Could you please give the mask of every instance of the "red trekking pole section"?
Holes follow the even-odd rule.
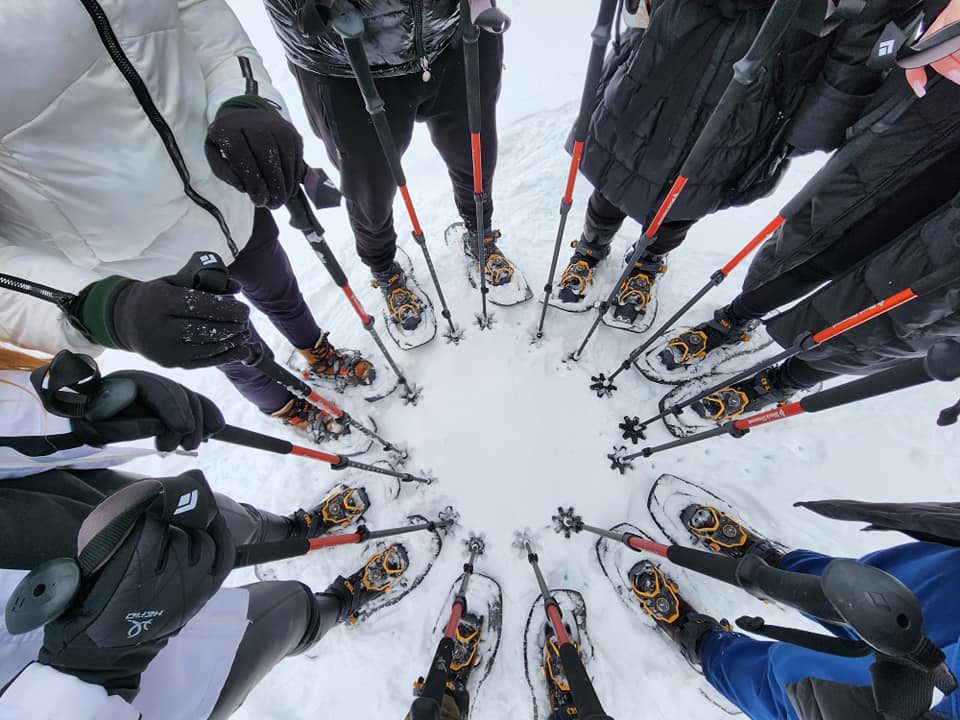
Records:
[[[634,441],[645,438],[645,432],[650,424],[671,415],[678,415],[686,408],[728,387],[753,376],[758,372],[810,350],[874,319],[908,303],[918,297],[924,296],[942,288],[960,276],[960,261],[955,261],[914,282],[912,286],[892,295],[869,307],[814,334],[802,334],[792,346],[714,385],[679,403],[666,407],[659,413],[641,422],[638,417],[627,419],[620,427],[623,431],[623,438]]]
[[[617,448],[608,457],[611,461],[611,469],[616,469],[623,473],[632,466],[632,460],[641,457],[646,458],[661,452],[723,435],[740,438],[754,428],[805,413],[814,413],[934,381],[950,382],[960,377],[960,341],[947,339],[936,342],[923,357],[906,360],[891,368],[808,396],[798,401],[725,423],[713,429],[655,447],[646,447],[636,453],[627,455],[624,448]]]
[[[545,284],[540,319],[534,339],[542,338],[548,303],[552,292],[552,288],[567,220],[572,204],[573,193],[591,115],[592,102],[600,83],[604,55],[611,36],[617,0],[601,0],[596,26],[591,34],[592,43],[577,120],[574,129],[574,145],[565,189],[560,208],[560,218],[549,273]]]

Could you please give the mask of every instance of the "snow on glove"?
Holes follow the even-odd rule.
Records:
[[[136,281],[118,276],[112,276],[85,287],[69,310],[70,320],[92,341],[104,347],[122,349],[138,353],[164,367],[194,368],[216,366],[246,358],[251,337],[248,307],[233,297],[178,286],[172,277],[146,281]]]
[[[180,447],[186,450],[194,450],[207,438],[223,429],[225,421],[218,407],[209,399],[170,379],[151,373],[139,371],[120,371],[106,375],[101,382],[115,386],[120,382],[134,387],[129,404],[105,417],[98,416],[96,405],[90,407],[83,417],[71,420],[72,434],[87,445],[99,446],[151,437],[155,437],[156,448],[162,452],[170,452]]]
[[[952,0],[948,6],[938,16],[921,38],[921,41],[926,39],[938,31],[952,24],[960,22],[960,0]],[[930,67],[938,73],[955,83],[960,85],[960,51],[954,53],[938,61],[931,63]],[[925,67],[906,69],[906,80],[918,97],[923,97],[926,93],[927,75]]]
[[[221,106],[213,123],[209,126],[205,146],[207,160],[216,176],[236,189],[250,196],[256,206],[276,209],[285,204],[298,189],[305,172],[302,137],[293,125],[284,118],[268,100],[255,95],[245,95],[230,99]]]
[[[46,624],[38,661],[132,701],[139,689],[140,675],[170,639],[206,604],[232,569],[236,553],[235,544],[202,472],[194,470],[175,478],[147,479],[131,484],[103,501],[82,524],[78,539],[78,560],[84,581],[67,612]],[[193,499],[191,503],[182,503],[184,497]]]

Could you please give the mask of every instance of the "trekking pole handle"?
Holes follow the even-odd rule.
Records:
[[[960,260],[956,260],[910,284],[910,288],[916,296],[923,296],[940,289],[950,283],[955,282],[960,275]]]
[[[596,25],[591,34],[592,45],[587,67],[587,72],[580,103],[578,115],[574,129],[574,141],[585,141],[594,106],[594,98],[601,79],[604,54],[611,38],[613,21],[618,0],[601,0]]]
[[[764,65],[773,55],[781,44],[794,19],[799,11],[803,0],[776,0],[770,8],[758,33],[745,56],[734,65],[734,79],[736,83],[745,86],[752,85],[759,77]]]
[[[230,425],[226,425],[222,430],[210,437],[215,440],[278,454],[291,454],[294,445],[288,441],[246,429]]]
[[[577,647],[569,642],[559,646],[559,655],[579,716],[585,718],[607,718],[607,717],[584,666]]]
[[[469,131],[473,136],[481,132],[481,112],[479,80],[480,75],[479,58],[479,28],[472,23],[469,0],[460,0],[461,24],[464,49],[465,72],[467,80],[467,98]],[[478,86],[472,89],[473,84]]]
[[[843,619],[824,594],[819,576],[782,570],[770,566],[758,556],[747,554],[737,562],[736,579],[739,586],[756,597],[780,602],[826,622],[845,624]]]

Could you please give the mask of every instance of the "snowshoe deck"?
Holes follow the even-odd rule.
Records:
[[[470,671],[465,684],[470,696],[471,708],[476,705],[478,693],[492,670],[501,642],[503,606],[502,588],[496,580],[481,573],[475,573],[471,576],[467,593],[467,616],[482,618],[480,641],[478,651],[479,663]],[[451,587],[434,628],[434,645],[438,642],[444,631],[449,617],[453,601],[462,579],[462,574]]]
[[[654,483],[648,495],[647,507],[652,519],[663,534],[674,544],[700,549],[705,549],[699,540],[688,531],[681,520],[681,514],[685,508],[692,504],[709,505],[737,519],[749,533],[760,535],[745,522],[743,508],[736,508],[723,498],[699,484],[670,474],[663,474]],[[785,553],[788,549],[778,543],[774,543],[779,550]]]
[[[547,720],[552,712],[547,686],[542,668],[543,662],[544,624],[546,620],[542,598],[538,596],[531,607],[525,624],[523,649],[525,674],[533,705],[533,720]],[[551,590],[561,609],[565,622],[570,627],[572,640],[579,643],[581,659],[587,668],[594,655],[594,649],[587,631],[586,603],[581,593],[570,589]]]
[[[647,624],[657,629],[673,645],[677,645],[665,629],[647,613],[639,600],[634,596],[628,572],[635,564],[645,559],[656,564],[660,564],[660,559],[648,553],[636,551],[613,539],[600,536],[596,544],[596,556],[601,569],[623,603],[633,612],[643,617]],[[740,711],[704,681],[700,681],[698,689],[705,700],[729,715],[738,715]],[[649,540],[654,540],[648,534],[630,523],[622,523],[610,528],[613,532],[634,534]],[[701,670],[696,666],[688,663],[695,672],[702,675]],[[677,656],[682,657],[679,647],[675,647]]]
[[[612,286],[618,278],[618,270],[611,261],[608,259],[599,263],[593,270],[593,278],[584,296],[579,302],[573,303],[564,302],[560,299],[558,286],[559,278],[555,278],[553,287],[548,304],[552,307],[568,312],[577,314],[586,312],[595,309],[600,302],[607,297]]]
[[[410,350],[425,345],[435,338],[437,330],[437,323],[432,302],[417,280],[410,257],[402,248],[397,247],[395,259],[405,273],[408,286],[423,303],[421,310],[421,323],[413,330],[407,331],[393,321],[381,296],[380,301],[382,305],[382,319],[387,332],[400,348],[404,350]],[[389,372],[389,367],[383,369]]]
[[[514,272],[511,282],[498,286],[487,284],[488,292],[487,297],[490,303],[500,306],[510,306],[526,302],[533,297],[532,291],[522,271],[514,264]],[[476,288],[480,286],[479,265],[463,252],[464,238],[467,232],[465,225],[461,223],[454,223],[447,228],[444,234],[445,244],[460,258],[464,265],[466,276],[472,287]]]
[[[347,457],[353,457],[362,455],[370,451],[373,446],[374,440],[357,429],[352,427],[345,434],[316,441],[304,435],[303,431],[289,426],[282,426],[280,433],[287,436],[292,443],[312,445],[325,452]],[[377,433],[378,429],[376,422],[368,415],[350,413],[355,420]]]
[[[285,363],[288,368],[321,393],[337,392],[345,397],[359,397],[370,403],[376,402],[390,396],[399,387],[399,380],[384,360],[376,364],[377,376],[373,383],[366,385],[348,385],[340,379],[330,376],[309,375],[307,363],[297,350],[293,350]]]
[[[661,277],[657,278],[646,307],[643,312],[637,315],[633,322],[616,317],[617,306],[614,302],[602,318],[602,322],[609,327],[634,333],[644,333],[648,331],[655,321],[658,315],[660,304],[660,297],[669,274],[665,274]],[[618,281],[626,266],[629,257],[624,257],[621,261],[616,276],[606,285],[608,294],[614,283]]]
[[[773,340],[762,326],[751,332],[751,341],[720,347],[710,353],[701,361],[669,370],[663,364],[658,354],[665,349],[670,340],[678,332],[673,330],[657,342],[634,362],[635,367],[647,379],[662,384],[676,385],[696,378],[705,377],[711,374],[724,375],[731,375],[750,366],[757,361],[752,356],[772,344]]]

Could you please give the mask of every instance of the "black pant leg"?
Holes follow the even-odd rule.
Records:
[[[599,190],[594,190],[588,200],[581,243],[587,246],[581,249],[589,251],[581,253],[600,258],[606,257],[609,252],[609,247],[615,234],[622,226],[627,217],[626,213],[607,199]]]
[[[331,596],[314,594],[307,586],[295,581],[261,582],[245,586],[249,594],[248,616],[249,624],[244,634],[210,720],[222,720],[231,716],[242,704],[249,692],[284,658],[309,648],[336,624],[340,609],[339,601]]]
[[[685,239],[687,234],[696,221],[682,221],[684,220],[672,221],[668,220],[663,222],[653,242],[647,249],[647,253],[653,255],[665,255],[680,246]]]
[[[469,126],[463,48],[457,45],[444,51],[433,66],[433,79],[428,83],[430,96],[419,108],[418,119],[426,121],[432,141],[445,163],[452,183],[456,205],[465,225],[471,230],[476,230],[476,211],[474,193],[472,147]],[[503,40],[501,36],[481,31],[479,44],[481,127],[481,168],[484,195],[483,216],[485,234],[492,230],[492,216],[493,212],[492,187],[497,160],[498,146],[496,107],[500,91],[503,56]]]
[[[322,76],[293,66],[312,129],[323,141],[332,162],[340,171],[341,189],[355,237],[357,252],[363,262],[374,272],[389,270],[394,258],[397,237],[394,225],[393,204],[397,187],[381,147],[358,85],[353,78]],[[422,83],[419,74],[377,79],[376,85],[386,107],[386,116],[399,152],[403,153],[410,143],[418,105],[423,91],[417,85]]]

